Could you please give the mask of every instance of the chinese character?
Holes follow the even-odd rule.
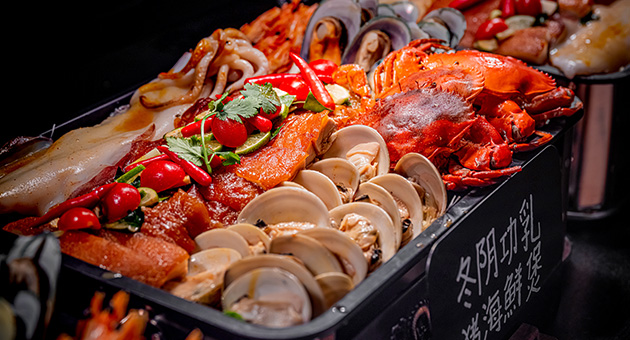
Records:
[[[522,265],[519,263],[518,267],[515,269],[514,273],[511,273],[507,276],[506,281],[504,288],[504,298],[505,310],[507,313],[506,318],[510,317],[516,308],[517,309],[521,304],[522,275]]]
[[[481,330],[480,332],[478,321],[479,315],[477,312],[476,315],[471,319],[471,323],[467,325],[466,329],[462,329],[461,332],[464,337],[464,340],[480,340],[482,339],[481,334]]]
[[[529,244],[537,241],[540,237],[540,223],[536,226],[534,222],[533,207],[533,195],[530,194],[529,199],[530,200],[524,199],[519,213],[519,221],[523,227],[524,233],[523,237],[521,239],[523,242],[523,247],[524,251],[528,251]]]
[[[460,258],[460,265],[458,274],[456,278],[456,282],[462,281],[460,292],[457,299],[457,303],[461,303],[463,295],[470,296],[472,291],[465,286],[468,284],[474,284],[478,281],[474,278],[469,276],[470,271],[471,257],[469,256],[465,258]],[[470,302],[464,302],[464,307],[471,308]]]
[[[540,289],[538,285],[540,279],[540,275],[539,270],[542,269],[542,265],[540,264],[541,258],[541,242],[537,242],[529,256],[527,263],[528,271],[528,281],[529,279],[528,295],[526,301],[528,301],[532,293],[538,292]]]
[[[485,284],[488,284],[491,274],[496,278],[498,277],[498,263],[496,251],[495,233],[493,227],[486,237],[482,238],[476,245],[477,257],[477,266],[479,282],[478,286],[479,294],[480,296],[482,293],[482,271],[486,269],[486,275]]]
[[[488,297],[488,302],[482,306],[486,313],[483,318],[487,323],[489,327],[489,331],[494,331],[499,332],[501,329],[502,312],[501,314],[502,308],[498,289],[492,296]]]
[[[509,266],[512,260],[512,256],[517,253],[518,249],[517,224],[517,222],[515,218],[510,217],[510,223],[503,235],[501,236],[500,240],[502,252],[502,257],[499,262],[503,263],[507,257],[508,262],[507,262]]]

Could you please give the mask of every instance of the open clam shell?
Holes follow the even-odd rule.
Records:
[[[423,199],[425,204],[434,208],[438,212],[436,217],[445,213],[447,206],[447,191],[440,173],[431,161],[423,155],[416,153],[408,153],[399,160],[396,165],[394,171],[406,178],[416,187],[421,186],[416,190],[420,193],[425,192]]]
[[[322,289],[324,293],[327,308],[331,307],[342,298],[351,290],[354,288],[354,284],[350,276],[344,273],[336,272],[329,272],[315,276],[315,279]]]
[[[396,230],[393,222],[385,210],[373,204],[362,202],[351,202],[340,206],[331,210],[330,215],[337,225],[341,225],[343,218],[350,214],[357,214],[367,219],[378,232],[378,236],[377,240],[381,253],[381,258],[383,263],[387,261],[394,256],[398,249],[400,244],[402,231]]]
[[[232,230],[218,228],[206,231],[198,235],[194,240],[197,246],[197,250],[201,250],[215,248],[230,248],[238,251],[243,258],[252,254],[249,245],[245,239],[238,233]]]
[[[238,223],[247,223],[255,225],[262,223],[269,225],[287,222],[304,223],[308,223],[318,227],[330,227],[329,220],[328,209],[321,199],[314,194],[306,190],[299,188],[287,186],[281,186],[269,190],[259,195],[249,202],[241,211],[237,219]]]
[[[322,159],[333,158],[343,158],[348,159],[348,152],[361,146],[376,143],[378,144],[378,151],[375,159],[371,162],[376,171],[375,175],[381,175],[389,172],[390,158],[386,143],[382,136],[373,128],[363,125],[351,125],[338,130],[334,134],[334,140],[327,152],[322,155]]]
[[[246,241],[250,248],[251,254],[258,254],[266,252],[269,248],[270,241],[270,237],[259,228],[251,224],[245,223],[236,223],[238,224],[231,225],[226,228],[226,230],[234,231],[243,237]]]
[[[399,210],[406,209],[409,218],[411,222],[412,234],[412,238],[414,238],[423,231],[423,206],[420,198],[412,184],[401,175],[394,173],[390,173],[384,175],[378,176],[370,180],[369,182],[383,187],[393,196],[395,200],[400,200],[396,202],[403,205],[399,206]],[[401,212],[401,217],[403,217],[407,214]]]
[[[271,254],[263,254],[256,256],[252,256],[239,260],[228,267],[224,275],[224,287],[228,287],[240,276],[254,269],[264,267],[279,268],[287,271],[296,276],[309,294],[314,317],[320,314],[326,309],[326,304],[323,291],[309,270],[298,260],[294,257],[289,255]]]
[[[195,253],[191,254],[189,261],[188,274],[190,276],[202,273],[202,272],[211,271],[218,273],[226,269],[228,265],[242,258],[241,252],[240,254],[236,249],[220,247],[222,248],[217,248],[205,249]]]
[[[342,202],[346,203],[352,200],[359,186],[360,176],[358,168],[348,160],[343,158],[326,158],[312,163],[308,168],[308,170],[318,171],[328,177],[334,184],[341,196]]]
[[[326,205],[329,210],[342,204],[342,199],[334,182],[327,176],[321,172],[313,170],[303,169],[297,173],[292,182],[299,184],[302,187],[318,196]]]
[[[304,323],[310,320],[312,316],[312,309],[308,292],[296,276],[289,272],[279,268],[262,267],[253,269],[236,278],[223,292],[221,302],[224,311],[235,311],[249,322],[269,327],[286,327]]]
[[[350,276],[354,285],[359,284],[367,276],[368,266],[361,249],[351,238],[341,231],[333,228],[315,228],[300,232],[300,234],[310,237],[319,241],[331,252],[341,260],[340,262],[343,267],[343,272]]]
[[[281,236],[272,239],[268,253],[283,254],[289,254],[299,259],[314,276],[324,273],[331,272],[343,272],[342,266],[332,252],[319,241],[306,235],[301,233]],[[315,228],[318,229],[328,229],[326,228]]]

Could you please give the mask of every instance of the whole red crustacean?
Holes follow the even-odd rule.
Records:
[[[473,50],[455,51],[433,39],[413,41],[405,47],[389,54],[375,70],[373,77],[373,95],[377,102],[363,107],[364,112],[349,120],[347,124],[362,124],[374,127],[386,140],[390,153],[392,165],[407,152],[418,152],[428,157],[442,172],[447,188],[452,190],[491,184],[499,177],[509,175],[521,170],[520,166],[512,166],[512,153],[534,149],[550,141],[553,135],[536,129],[546,124],[549,119],[561,116],[569,116],[581,109],[582,103],[575,100],[574,94],[569,88],[558,87],[552,78],[514,58]]]

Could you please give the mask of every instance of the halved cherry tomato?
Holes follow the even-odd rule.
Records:
[[[523,15],[536,16],[542,13],[542,5],[541,0],[515,0],[516,13]]]
[[[478,30],[475,35],[476,40],[483,40],[492,39],[496,34],[506,30],[508,26],[503,18],[494,18],[484,22],[479,26]]]
[[[62,214],[57,223],[59,230],[65,230],[88,229],[90,228],[95,229],[101,229],[101,224],[98,218],[95,213],[91,210],[86,208],[80,207],[76,207],[69,210]]]
[[[140,185],[143,187],[148,187],[154,189],[157,193],[174,187],[183,183],[186,173],[179,165],[171,161],[165,160],[159,160],[147,164],[140,177]]]
[[[212,132],[217,141],[221,144],[225,146],[234,148],[239,146],[243,144],[246,140],[248,135],[247,130],[244,124],[235,120],[228,118],[223,120],[216,117],[212,121]]]
[[[106,194],[101,203],[102,204],[103,212],[106,217],[108,222],[114,222],[128,215],[132,211],[138,208],[141,200],[141,195],[137,188],[127,183],[116,183],[116,185]]]

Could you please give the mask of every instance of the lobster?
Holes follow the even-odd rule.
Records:
[[[388,54],[373,72],[373,102],[362,100],[363,114],[356,114],[344,123],[370,125],[381,133],[388,144],[392,165],[407,152],[418,152],[428,157],[442,172],[442,177],[450,191],[492,184],[499,178],[521,171],[521,166],[511,166],[513,153],[531,150],[546,144],[553,138],[552,134],[537,130],[553,118],[572,115],[583,107],[571,89],[557,86],[553,78],[515,58],[473,50],[456,51],[434,39],[415,40],[403,48]],[[349,80],[344,75],[352,74],[353,79],[357,78],[356,66],[343,65],[336,79]],[[363,81],[344,82],[351,86]]]

